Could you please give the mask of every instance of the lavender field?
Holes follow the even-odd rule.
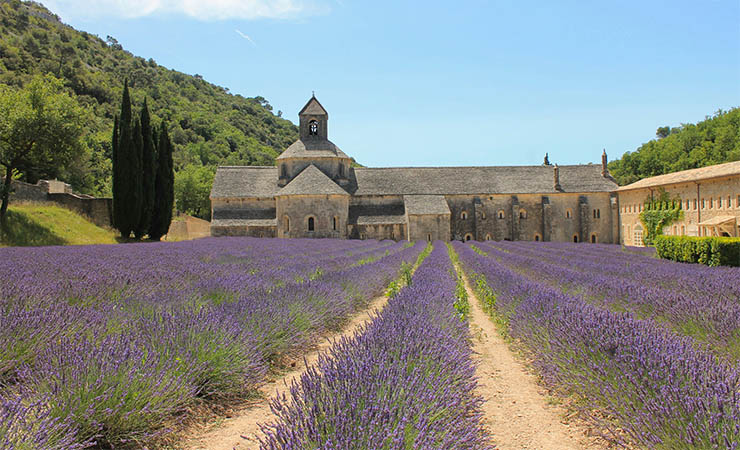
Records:
[[[568,395],[575,395],[581,411],[610,432],[614,441],[661,449],[692,449],[737,448],[740,444],[740,371],[738,347],[740,336],[740,270],[675,263],[624,252],[618,246],[547,243],[498,242],[467,245],[456,243],[455,247],[466,270],[476,283],[478,294],[496,320],[529,351],[546,383]]]
[[[340,328],[347,318],[385,290],[399,275],[403,263],[412,264],[425,247],[421,244],[368,241],[317,240],[279,240],[225,238],[176,243],[155,243],[109,246],[21,248],[0,249],[0,449],[68,449],[72,448],[136,446],[164,432],[195,404],[246,396],[284,359],[297,356],[321,335]]]

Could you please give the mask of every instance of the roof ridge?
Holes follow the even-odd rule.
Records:
[[[401,169],[405,170],[410,169],[474,169],[497,168],[548,168],[552,169],[555,166],[547,166],[539,164],[541,165],[502,165],[480,166],[404,166],[382,167],[356,167],[355,170],[376,170]],[[558,165],[559,168],[568,167],[598,167],[600,170],[600,165],[593,163],[589,163],[585,164]]]

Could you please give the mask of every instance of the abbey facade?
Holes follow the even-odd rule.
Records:
[[[300,138],[277,157],[277,167],[229,166],[218,168],[211,193],[212,213],[211,232],[212,236],[239,235],[262,237],[307,237],[409,240],[519,240],[618,243],[619,239],[619,213],[616,190],[618,186],[607,171],[605,153],[600,164],[554,166],[547,163],[537,166],[441,167],[406,168],[355,168],[351,166],[352,159],[328,139],[328,114],[316,98],[312,97],[300,112]]]

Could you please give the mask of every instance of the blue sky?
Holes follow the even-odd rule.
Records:
[[[360,163],[371,166],[476,165],[540,164],[546,151],[557,164],[597,162],[604,147],[612,160],[653,138],[657,126],[696,122],[720,108],[740,107],[740,1],[492,1],[226,0],[52,0],[43,2],[71,26],[102,36],[113,35],[128,51],[168,67],[205,78],[243,96],[263,96],[287,118],[297,123],[297,113],[313,92],[330,113],[329,138]]]

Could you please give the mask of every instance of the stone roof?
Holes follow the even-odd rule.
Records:
[[[217,169],[209,198],[270,198],[275,196],[278,191],[278,170],[276,167],[254,166],[222,166]]]
[[[277,226],[277,219],[215,219],[211,221],[211,227],[227,227],[250,226]]]
[[[348,193],[312,164],[306,168],[277,193],[278,196],[289,195],[349,195]]]
[[[301,110],[300,109],[299,115],[324,115],[328,116],[328,112],[325,109],[316,98],[317,97],[313,96]]]
[[[512,194],[574,192],[610,192],[619,188],[614,180],[601,176],[601,165],[590,164],[582,165],[559,166],[561,191],[554,190],[554,179],[553,166],[426,167],[390,168],[354,168],[355,190],[352,195],[431,195]]]
[[[404,195],[404,202],[406,209],[406,213],[409,215],[449,215],[450,211],[446,200],[443,195]]]
[[[397,204],[367,205],[350,205],[348,221],[349,224],[366,225],[391,224],[406,224],[404,205],[400,203]]]
[[[301,157],[308,158],[350,158],[345,153],[329,140],[317,138],[313,138],[304,140],[300,139],[292,144],[282,153],[276,158],[279,160],[289,158],[297,158]]]
[[[626,191],[636,189],[696,181],[735,175],[740,175],[740,161],[731,162],[666,174],[643,179],[636,182],[619,188],[618,191]]]

